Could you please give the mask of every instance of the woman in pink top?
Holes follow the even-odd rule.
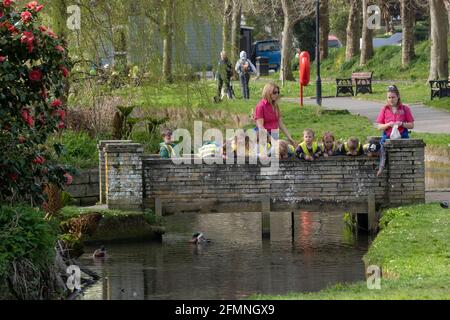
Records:
[[[254,115],[254,119],[256,120],[257,130],[265,130],[275,138],[278,139],[278,135],[272,134],[272,130],[281,130],[286,136],[290,143],[294,145],[298,144],[293,140],[288,131],[288,130],[282,121],[282,119],[278,102],[280,95],[280,91],[279,87],[275,84],[271,82],[265,85],[262,96],[262,100],[257,104]]]
[[[387,100],[387,104],[381,110],[377,118],[378,128],[383,131],[381,143],[384,144],[385,140],[390,138],[390,135],[394,126],[397,125],[402,138],[409,138],[409,133],[408,129],[414,129],[414,120],[413,116],[409,107],[401,103],[400,94],[398,88],[394,85],[388,86]]]

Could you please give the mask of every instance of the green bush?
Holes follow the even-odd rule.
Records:
[[[151,210],[146,210],[144,213],[144,218],[147,222],[149,224],[153,226],[162,226],[164,223],[164,218],[160,216],[158,216]]]
[[[6,206],[0,206],[0,275],[3,275],[9,263],[18,259],[25,258],[37,263],[46,262],[54,256],[54,247],[56,240],[56,229],[54,225],[44,220],[45,212],[23,205],[14,207]]]
[[[79,168],[91,168],[98,165],[98,156],[97,143],[96,139],[91,138],[88,134],[83,132],[66,131],[59,135],[55,135],[48,139],[47,145],[60,144],[64,145],[65,147],[59,159],[59,161],[67,165],[70,165]]]
[[[55,279],[56,273],[53,269],[54,267],[55,245],[57,237],[57,226],[53,223],[48,222],[44,220],[45,212],[30,207],[25,205],[13,206],[0,206],[0,297],[5,298],[28,299],[46,299],[54,297],[55,293]]]

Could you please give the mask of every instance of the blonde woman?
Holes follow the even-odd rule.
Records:
[[[271,82],[271,83],[266,84],[263,90],[262,97],[260,101],[256,106],[254,114],[254,118],[256,122],[257,130],[265,130],[275,138],[278,139],[279,137],[272,134],[272,130],[281,130],[285,135],[287,139],[292,145],[297,146],[297,144],[292,138],[287,128],[282,121],[282,118],[278,102],[280,97],[280,88],[275,84]]]

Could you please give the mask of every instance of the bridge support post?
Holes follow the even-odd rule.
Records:
[[[97,146],[99,154],[99,204],[106,204],[106,170],[105,151],[104,149],[107,144],[115,144],[132,143],[132,141],[130,140],[100,140]]]
[[[143,184],[142,157],[144,150],[143,145],[136,143],[124,143],[122,144],[107,144],[105,147],[105,177],[106,183],[105,187],[106,193],[106,202],[109,209],[134,210],[141,210],[143,207]]]
[[[155,215],[158,216],[162,217],[163,213],[162,215],[162,203],[160,198],[155,198]]]
[[[270,203],[270,198],[265,198],[261,200],[261,204],[262,230],[262,237],[265,238],[270,238],[270,210],[271,212]]]
[[[371,233],[375,233],[377,229],[378,225],[376,214],[375,199],[375,195],[372,193],[368,195],[368,231]]]

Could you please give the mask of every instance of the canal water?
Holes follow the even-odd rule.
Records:
[[[291,213],[271,213],[271,239],[261,238],[261,213],[180,214],[166,217],[166,233],[161,243],[114,244],[107,247],[108,255],[106,259],[94,259],[91,255],[96,247],[86,247],[86,254],[81,257],[81,262],[99,274],[103,279],[86,291],[84,299],[239,299],[254,294],[286,294],[290,292],[308,292],[317,291],[337,283],[361,281],[365,279],[362,257],[367,251],[370,239],[366,236],[352,234],[345,226],[342,213],[327,213],[299,211],[294,213],[293,220]],[[212,241],[205,245],[193,245],[187,242],[197,230],[202,232]]]

